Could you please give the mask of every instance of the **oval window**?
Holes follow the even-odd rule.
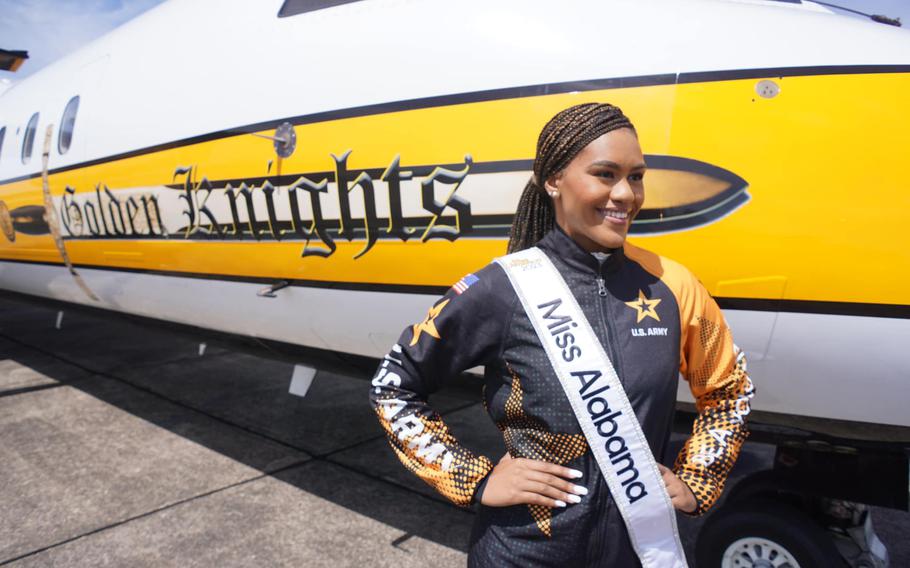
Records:
[[[3,142],[5,137],[6,127],[0,127],[0,159],[2,159],[2,154]]]
[[[39,117],[39,113],[35,112],[29,120],[24,134],[21,157],[23,164],[28,163],[31,156],[34,143],[36,130]]]
[[[58,150],[60,154],[64,154],[69,150],[72,140],[74,125],[79,104],[79,96],[75,96],[70,99],[65,108],[62,117],[58,134]]]

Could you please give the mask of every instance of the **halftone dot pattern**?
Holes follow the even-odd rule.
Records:
[[[746,359],[740,353],[733,371],[724,379],[723,383],[698,399],[699,413],[693,425],[693,433],[678,455],[674,465],[674,473],[691,488],[698,504],[692,515],[701,515],[711,508],[722,493],[726,479],[738,456],[742,445],[749,433],[747,426],[741,417],[749,412],[749,401],[754,391],[746,372]]]
[[[380,408],[376,408],[380,422],[385,430],[390,444],[396,455],[409,471],[414,473],[448,499],[457,505],[466,507],[471,505],[474,492],[478,484],[493,468],[492,462],[484,456],[477,456],[458,443],[445,424],[438,416],[430,418],[417,414],[413,415],[423,424],[423,432],[431,436],[429,443],[442,443],[453,457],[450,467],[444,470],[442,466],[443,459],[441,455],[429,463],[418,457],[414,448],[398,438],[393,430],[391,421],[385,419]]]
[[[526,415],[522,403],[522,390],[520,378],[507,363],[507,368],[512,378],[511,390],[505,405],[505,419],[496,423],[503,434],[505,443],[510,455],[562,465],[585,454],[588,448],[587,442],[582,434],[551,433],[542,422]],[[546,506],[528,505],[532,516],[540,530],[548,537],[552,536],[551,529],[552,508]]]
[[[704,354],[703,363],[698,369],[689,369],[687,378],[695,388],[705,388],[713,375],[719,369],[717,364],[721,349],[724,344],[725,335],[729,335],[729,330],[703,317],[697,317],[698,335],[701,350]]]

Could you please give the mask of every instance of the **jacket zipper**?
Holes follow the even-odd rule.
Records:
[[[598,307],[598,313],[600,317],[600,322],[604,329],[607,344],[606,349],[610,356],[614,366],[617,370],[617,375],[619,370],[617,366],[619,363],[618,356],[615,350],[615,340],[616,334],[614,329],[609,320],[608,315],[604,311],[604,305],[606,300],[597,301]],[[598,276],[597,280],[598,288],[598,294],[602,299],[608,296],[605,284],[605,280],[602,276]]]
[[[606,338],[606,350],[609,354],[618,375],[618,358],[616,353],[613,339],[616,335],[614,328],[610,323],[608,316],[605,312],[605,305],[608,301],[606,299],[608,295],[604,279],[602,275],[598,275],[597,280],[599,298],[596,302],[598,306],[599,323],[602,327]],[[595,554],[589,560],[598,560],[603,558],[606,545],[606,538],[599,538],[596,547],[594,548]],[[615,504],[607,504],[607,516],[609,516],[609,508]],[[607,530],[608,534],[615,534],[613,530]],[[609,499],[614,501],[614,497],[610,494]],[[606,311],[610,311],[607,304]],[[598,537],[603,537],[603,533],[601,533]],[[609,495],[609,488],[607,491]]]

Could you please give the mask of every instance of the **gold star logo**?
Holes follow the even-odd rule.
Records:
[[[624,303],[631,308],[637,310],[637,323],[639,323],[646,317],[651,317],[657,321],[661,321],[655,309],[662,299],[648,299],[642,290],[639,290],[639,296],[637,300]]]
[[[410,343],[410,346],[414,346],[418,341],[421,333],[424,332],[433,337],[439,340],[440,336],[435,325],[435,319],[450,300],[447,299],[435,306],[430,308],[424,321],[418,324],[413,325],[413,337]]]

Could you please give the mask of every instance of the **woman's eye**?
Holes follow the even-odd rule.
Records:
[[[609,171],[603,171],[597,174],[600,177],[604,177],[609,179],[613,179],[614,175],[613,172]]]
[[[628,178],[632,181],[642,181],[644,177],[644,173],[638,173],[636,174],[631,174]]]

